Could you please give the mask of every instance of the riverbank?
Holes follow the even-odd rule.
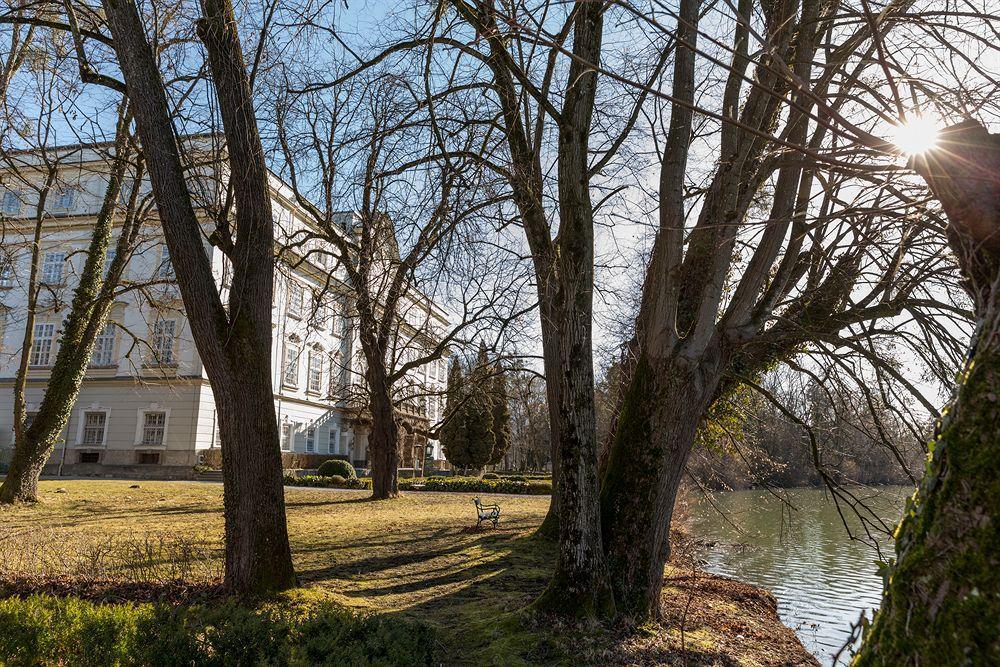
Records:
[[[519,612],[546,587],[554,546],[532,536],[547,510],[548,498],[536,496],[502,496],[503,520],[499,530],[476,530],[474,508],[468,495],[427,492],[409,494],[398,501],[370,502],[357,492],[288,488],[288,523],[297,572],[304,588],[351,613],[426,625],[433,631],[436,664],[562,664],[813,665],[817,663],[778,618],[774,598],[762,590],[674,563],[668,570],[664,590],[664,620],[636,629],[567,627]],[[0,509],[0,579],[21,582],[17,588],[0,586],[0,597],[29,593],[26,578],[57,596],[86,589],[109,592],[98,601],[123,600],[122,590],[146,590],[178,580],[211,587],[221,576],[221,487],[207,484],[76,480],[43,483],[41,505]]]

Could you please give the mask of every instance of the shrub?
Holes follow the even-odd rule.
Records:
[[[163,604],[97,604],[76,599],[36,595],[25,599],[11,598],[0,600],[0,664],[16,667],[34,665],[236,665],[432,665],[433,639],[430,628],[422,624],[374,615],[358,615],[311,591],[288,592],[274,601],[252,608],[229,603],[212,606],[171,606]]]
[[[500,475],[496,473],[488,472],[482,475],[482,479],[487,480],[500,480]]]
[[[352,464],[347,461],[335,459],[331,459],[322,463],[317,470],[319,476],[327,477],[338,476],[348,479],[358,478],[356,472]]]

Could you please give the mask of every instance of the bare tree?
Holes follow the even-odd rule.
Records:
[[[226,585],[234,595],[251,596],[290,587],[295,583],[286,524],[278,435],[270,371],[272,284],[274,269],[274,231],[267,172],[252,102],[250,84],[231,3],[226,0],[205,0],[197,28],[206,51],[225,132],[228,170],[235,206],[234,221],[223,218],[211,236],[232,262],[234,279],[228,303],[223,305],[205,249],[202,230],[187,184],[164,84],[138,9],[132,0],[106,0],[102,3],[147,162],[155,200],[198,352],[205,365],[218,407],[223,448],[226,542]]]
[[[339,270],[345,272],[350,298],[350,314],[357,325],[364,364],[363,405],[371,426],[368,444],[372,465],[373,499],[397,496],[401,423],[414,404],[441,397],[411,379],[419,369],[443,357],[449,348],[463,347],[489,329],[495,337],[518,316],[521,272],[505,253],[495,253],[489,241],[496,202],[488,190],[495,177],[483,172],[474,161],[452,156],[477,153],[484,137],[474,132],[463,137],[463,146],[447,146],[448,120],[396,74],[379,73],[349,86],[313,86],[305,93],[289,93],[276,124],[286,171],[297,202],[310,214],[310,228],[294,235],[289,244],[298,256],[333,268],[316,303],[324,301]],[[454,304],[450,321],[443,321],[431,299],[436,296]],[[421,436],[436,435],[438,423],[430,422],[419,430]],[[354,211],[337,210],[347,202],[357,203]]]
[[[109,158],[110,166],[107,186],[86,253],[86,260],[62,330],[59,348],[40,407],[29,425],[27,420],[25,389],[33,346],[34,324],[40,296],[52,287],[42,283],[39,274],[41,233],[45,223],[51,216],[47,201],[61,169],[63,155],[48,160],[46,147],[25,153],[29,160],[36,158],[43,168],[36,202],[30,268],[26,289],[27,293],[25,330],[14,390],[14,423],[15,447],[9,470],[0,490],[0,502],[36,501],[40,474],[69,418],[90,361],[96,338],[103,329],[116,296],[118,283],[137,242],[141,219],[138,193],[142,170],[141,164],[133,165],[127,105],[121,104],[116,138]],[[118,215],[122,216],[114,258],[108,266],[106,259]],[[124,212],[119,210],[126,175],[131,175],[132,188],[126,191]]]

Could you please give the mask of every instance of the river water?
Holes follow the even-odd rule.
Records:
[[[709,543],[699,553],[707,562],[704,569],[769,589],[778,599],[778,611],[784,623],[794,629],[808,650],[827,666],[849,638],[852,623],[858,622],[860,612],[878,607],[883,584],[876,571],[877,549],[871,544],[851,539],[830,494],[823,489],[791,489],[775,491],[783,500],[763,490],[712,493],[690,505],[692,535]],[[895,526],[911,489],[901,487],[850,489],[891,526]],[[891,554],[891,537],[881,532],[875,540],[886,560]],[[867,539],[860,520],[845,508],[844,513],[852,530]],[[841,662],[847,659],[848,651],[844,651]]]

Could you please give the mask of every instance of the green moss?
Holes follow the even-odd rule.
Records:
[[[926,472],[918,492],[908,501],[896,535],[896,560],[885,569],[886,589],[880,611],[865,633],[862,650],[854,662],[855,666],[911,664],[1000,664],[1000,466],[1000,402],[1000,341],[981,341],[974,363],[970,364],[955,404],[944,416],[931,446]]]

